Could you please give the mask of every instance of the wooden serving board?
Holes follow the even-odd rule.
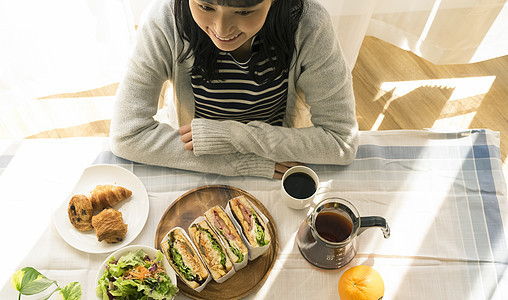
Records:
[[[174,201],[167,209],[161,218],[158,225],[155,238],[155,248],[160,250],[160,243],[166,234],[173,228],[179,226],[186,230],[197,217],[203,215],[205,211],[216,205],[219,205],[225,208],[229,199],[242,195],[246,196],[269,220],[267,226],[271,236],[271,244],[266,253],[252,261],[249,261],[246,267],[238,271],[230,278],[224,282],[219,284],[212,279],[202,291],[198,293],[190,288],[178,278],[178,287],[183,294],[194,299],[238,299],[246,296],[262,285],[268,276],[275,262],[278,251],[278,236],[274,221],[271,215],[264,205],[257,199],[243,190],[234,187],[223,185],[210,185],[194,189],[184,194]]]

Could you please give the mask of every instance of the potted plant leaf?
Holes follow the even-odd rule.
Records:
[[[34,295],[42,292],[48,289],[50,286],[55,285],[56,289],[42,299],[45,300],[49,299],[55,292],[59,291],[59,294],[66,300],[80,300],[82,296],[82,288],[80,283],[76,282],[72,282],[62,288],[58,284],[56,280],[51,280],[32,267],[25,267],[15,272],[11,278],[11,286],[19,292],[18,299],[21,299],[21,295]]]

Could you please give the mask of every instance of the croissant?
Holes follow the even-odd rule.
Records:
[[[132,195],[132,191],[120,186],[108,185],[97,185],[90,193],[89,198],[92,204],[94,210],[100,211],[108,207],[112,207],[124,199],[128,198]]]

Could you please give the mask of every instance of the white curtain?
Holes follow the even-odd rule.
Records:
[[[346,0],[317,0],[327,8],[331,15],[345,55],[351,66],[354,66],[361,43],[365,35],[373,36],[416,54],[436,64],[460,64],[477,62],[501,56],[508,55],[508,0],[358,0],[354,1]]]
[[[134,25],[138,23],[142,11],[152,0],[0,0],[0,111],[3,104],[60,93],[69,93],[100,87],[121,81],[126,59],[133,41]],[[436,64],[448,64],[476,62],[508,54],[508,0],[318,0],[329,10],[347,60],[352,69],[356,61],[359,50],[365,35],[371,35],[412,52]]]
[[[117,82],[121,79],[135,29],[129,0],[0,0],[0,112],[8,106],[45,96],[61,93],[69,93],[94,89]]]

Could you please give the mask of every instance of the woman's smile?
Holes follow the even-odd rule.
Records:
[[[228,37],[222,37],[217,34],[212,30],[211,31],[215,38],[222,42],[231,42],[236,41],[241,34],[242,34],[241,32],[235,35],[231,35]]]

